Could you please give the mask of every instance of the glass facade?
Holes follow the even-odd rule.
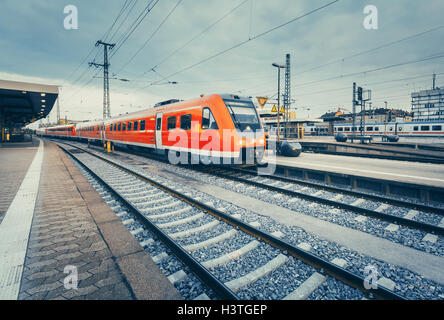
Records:
[[[412,94],[412,103],[413,121],[422,120],[444,120],[444,89],[436,89],[434,90],[425,90],[413,93]]]

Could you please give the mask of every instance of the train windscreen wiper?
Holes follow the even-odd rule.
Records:
[[[239,129],[241,129],[240,123],[235,114],[231,106],[232,105],[227,104],[227,106],[229,109]]]

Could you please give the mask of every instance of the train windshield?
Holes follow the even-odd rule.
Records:
[[[236,128],[242,131],[246,130],[250,130],[254,131],[262,128],[261,127],[260,123],[255,107],[251,101],[242,101],[224,100],[225,103],[230,113]]]

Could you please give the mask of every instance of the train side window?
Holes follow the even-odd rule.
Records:
[[[140,123],[140,131],[144,131],[145,129],[145,120],[141,120]]]
[[[418,126],[414,126],[413,130],[416,131],[418,131]]]
[[[126,122],[123,122],[122,125],[122,131],[126,131]]]
[[[375,127],[375,131],[379,131],[379,127]]]
[[[128,122],[127,129],[129,131],[133,130],[132,129],[132,122]]]
[[[118,131],[121,131],[121,124],[119,121],[118,127]]]
[[[440,125],[434,125],[433,127],[432,125],[432,130],[435,131],[441,131],[442,130],[442,126]]]
[[[344,127],[345,131],[348,131],[346,132],[350,131],[350,127],[345,127],[345,129]]]
[[[399,131],[402,131],[404,129],[401,127],[399,127]]]
[[[109,129],[109,131],[112,131],[113,129],[113,124],[110,124]]]
[[[202,112],[202,126],[201,124],[202,129],[218,129],[218,126],[212,113],[210,109],[208,108],[204,108]]]
[[[136,121],[134,122],[133,131],[137,131],[138,129],[138,121]]]
[[[167,130],[171,130],[176,128],[176,116],[172,116],[167,118]]]
[[[373,127],[367,127],[367,131],[373,131]]]
[[[430,130],[430,126],[421,126],[421,131],[429,131]]]
[[[184,130],[190,130],[191,128],[191,122],[192,118],[191,114],[185,114],[180,117],[180,128]]]
[[[337,131],[343,131],[343,127],[338,127]]]
[[[156,123],[156,130],[161,130],[161,121],[162,119],[161,118],[157,118]]]

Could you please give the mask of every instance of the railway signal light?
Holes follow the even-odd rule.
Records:
[[[358,87],[357,90],[358,97],[358,101],[362,101],[363,94],[363,90],[362,87]]]

